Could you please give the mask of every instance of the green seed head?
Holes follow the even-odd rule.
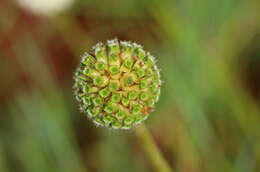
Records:
[[[149,111],[153,110],[155,104],[158,100],[160,93],[160,86],[161,82],[158,68],[156,66],[155,61],[153,56],[143,50],[142,46],[138,45],[138,44],[125,41],[119,41],[115,39],[113,40],[109,40],[106,44],[100,43],[93,47],[93,55],[86,53],[82,56],[80,64],[75,73],[74,80],[74,92],[76,100],[78,103],[81,111],[86,114],[98,126],[102,126],[114,129],[129,129],[134,125],[139,124],[147,118],[149,114]]]

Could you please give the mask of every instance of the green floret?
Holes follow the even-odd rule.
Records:
[[[137,92],[135,91],[130,91],[128,97],[130,100],[135,100],[137,97]]]
[[[143,89],[147,88],[148,86],[148,81],[146,80],[142,80],[140,83],[140,88]]]
[[[94,97],[93,101],[96,106],[99,106],[103,104],[103,99],[99,96],[95,98]]]
[[[130,69],[133,64],[133,59],[129,58],[124,61],[124,66],[129,69]]]
[[[110,71],[111,76],[112,75],[115,75],[120,73],[119,67],[117,66],[111,66],[109,71]]]
[[[124,79],[125,86],[129,86],[128,87],[134,84],[133,78],[130,76],[128,76],[124,78]]]
[[[109,104],[105,106],[104,111],[108,113],[109,113],[109,114],[114,112],[116,108],[115,105],[111,104]]]
[[[122,97],[122,103],[124,106],[128,106],[130,101],[128,101],[130,100],[124,97],[123,99]]]
[[[121,96],[119,93],[113,93],[111,99],[112,102],[116,103],[120,102]]]
[[[120,85],[119,81],[110,81],[109,85],[109,89],[112,93],[113,92],[118,90]]]
[[[115,114],[116,118],[120,120],[124,118],[126,115],[123,111],[119,110],[116,114],[116,116]]]
[[[103,88],[105,89],[100,90],[99,95],[104,98],[108,97],[110,93],[108,89],[107,88]]]
[[[148,93],[144,92],[142,92],[139,97],[141,99],[139,100],[146,101],[148,98]]]

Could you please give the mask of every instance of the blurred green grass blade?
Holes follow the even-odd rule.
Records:
[[[21,127],[23,132],[20,134],[29,134],[29,136],[24,138],[21,142],[21,148],[18,150],[24,150],[19,154],[22,159],[24,154],[24,164],[29,168],[34,168],[30,164],[31,158],[35,156],[35,169],[37,166],[48,167],[48,162],[47,161],[51,160],[55,162],[54,167],[60,170],[65,171],[82,171],[81,161],[78,158],[75,148],[75,141],[73,141],[72,130],[70,127],[70,121],[65,121],[68,120],[68,115],[64,108],[66,106],[59,104],[59,100],[55,98],[55,94],[52,94],[51,99],[56,99],[55,104],[50,104],[51,100],[47,100],[38,93],[34,94],[36,95],[30,97],[22,96],[17,100],[17,104],[22,113],[25,117],[23,121],[18,121],[17,126]],[[43,151],[42,158],[35,152],[41,152],[39,150]],[[29,149],[32,153],[25,153]],[[34,172],[34,169],[30,170]],[[26,154],[28,156],[26,159]],[[43,167],[43,171],[45,171]]]
[[[6,157],[3,150],[4,149],[1,143],[0,144],[0,171],[3,172],[9,172],[8,166],[7,165]]]

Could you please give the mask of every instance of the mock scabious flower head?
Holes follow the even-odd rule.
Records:
[[[101,43],[96,44],[93,48],[93,54],[86,53],[82,56],[81,61],[75,73],[74,80],[74,92],[77,103],[78,102],[80,110],[84,113],[98,126],[103,126],[114,129],[129,129],[133,126],[142,122],[149,116],[149,111],[153,110],[155,104],[158,100],[160,93],[160,86],[161,84],[159,71],[155,63],[154,57],[149,53],[144,51],[142,47],[138,44],[125,41],[119,41],[116,39],[110,40],[105,44]]]

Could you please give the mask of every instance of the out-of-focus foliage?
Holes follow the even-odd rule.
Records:
[[[260,2],[256,0],[217,0],[213,1],[203,0],[128,0],[101,0],[97,1],[77,0],[62,10],[52,10],[50,15],[47,9],[42,12],[35,10],[32,3],[29,10],[22,0],[1,0],[0,5],[0,162],[0,171],[73,171],[77,172],[94,171],[114,172],[119,171],[154,171],[135,135],[130,131],[113,131],[103,128],[97,128],[79,112],[72,96],[72,76],[81,54],[85,51],[89,51],[95,43],[116,37],[122,40],[132,40],[141,44],[156,56],[161,70],[163,83],[161,97],[155,111],[146,122],[159,148],[170,165],[175,171],[202,172],[237,171],[255,172],[260,171],[260,96]],[[47,0],[33,0],[40,9],[39,3]],[[54,9],[54,5],[42,6]],[[63,0],[56,1],[62,4]]]

